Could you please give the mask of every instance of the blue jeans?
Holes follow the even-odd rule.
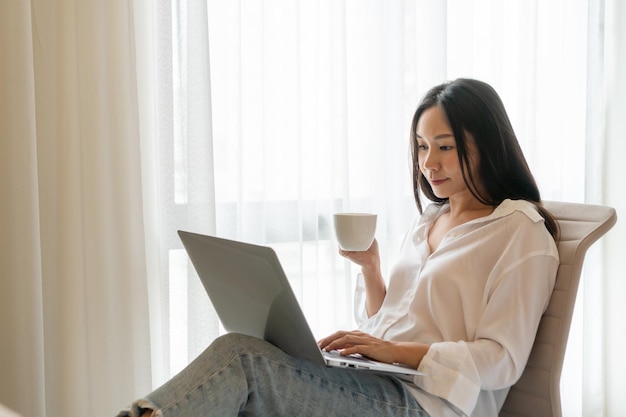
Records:
[[[217,339],[197,358],[176,376],[143,399],[136,401],[130,410],[120,413],[118,417],[139,416],[144,408],[158,410],[156,415],[164,417],[235,416],[369,416],[409,416],[428,417],[401,381],[397,377],[347,369],[331,368],[293,357],[265,341],[251,337],[237,334],[228,334]]]

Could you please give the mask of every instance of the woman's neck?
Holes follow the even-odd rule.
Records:
[[[481,202],[470,193],[470,196],[465,196],[458,198],[449,197],[449,211],[448,215],[450,219],[458,219],[464,222],[477,218],[486,216],[492,213],[495,208],[494,206],[485,204]]]

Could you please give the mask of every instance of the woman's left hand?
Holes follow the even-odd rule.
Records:
[[[322,339],[318,342],[319,347],[328,351],[335,350],[339,351],[343,355],[360,354],[374,360],[387,363],[402,363],[410,366],[416,369],[423,356],[428,349],[427,345],[412,343],[406,343],[390,341],[379,339],[361,331],[339,331],[327,337]]]

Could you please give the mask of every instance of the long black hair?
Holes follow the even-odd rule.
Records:
[[[424,111],[436,105],[444,112],[453,134],[464,180],[470,191],[480,202],[487,205],[496,206],[506,199],[522,199],[534,203],[545,221],[546,227],[554,238],[558,238],[558,224],[550,212],[542,206],[540,192],[524,156],[502,101],[496,91],[489,85],[481,81],[470,79],[458,79],[433,87],[422,99],[413,117],[411,128],[412,181],[414,196],[418,209],[422,212],[420,193],[435,203],[442,204],[449,200],[435,195],[430,185],[419,169],[418,152],[416,133],[417,124]],[[471,161],[468,154],[468,135],[473,139],[478,156],[479,166],[471,169]],[[474,178],[473,171],[479,177]]]

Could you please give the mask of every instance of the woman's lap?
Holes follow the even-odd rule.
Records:
[[[244,335],[229,334],[219,338],[184,370],[162,386],[134,405],[133,414],[122,413],[118,416],[134,415],[142,408],[150,407],[159,410],[158,417],[247,415],[252,416],[324,416],[333,415],[386,416],[427,416],[398,378],[348,369],[330,368],[292,357],[267,342]]]

